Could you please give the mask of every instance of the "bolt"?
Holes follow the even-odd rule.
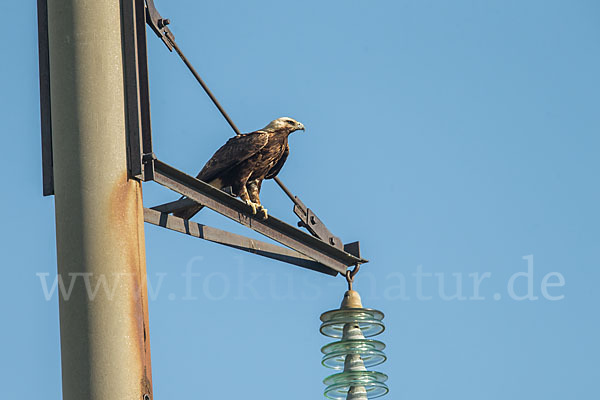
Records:
[[[170,24],[170,20],[168,19],[159,19],[158,21],[158,25],[161,30],[163,28]]]

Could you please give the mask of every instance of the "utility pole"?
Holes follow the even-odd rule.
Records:
[[[141,183],[128,178],[126,149],[127,141],[120,0],[47,0],[50,71],[52,134],[58,273],[67,289],[73,284],[71,296],[59,296],[63,400],[152,400],[152,392],[143,218]]]

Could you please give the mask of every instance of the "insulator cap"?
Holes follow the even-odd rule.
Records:
[[[343,300],[341,304],[341,309],[354,308],[363,308],[361,300],[359,293],[353,290],[349,290],[345,292]]]

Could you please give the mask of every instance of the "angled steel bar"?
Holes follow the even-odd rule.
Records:
[[[337,272],[325,266],[294,250],[232,233],[184,219],[151,209],[144,208],[144,218],[145,222],[209,241],[248,252],[316,271],[335,276]]]
[[[138,62],[138,37],[137,30],[139,25],[136,21],[138,14],[135,9],[136,7],[136,0],[122,0],[122,41],[124,49],[124,66],[125,88],[127,136],[128,138],[128,158],[127,156],[130,177],[142,179],[142,173],[143,169],[142,160],[142,144],[141,140],[142,134],[139,69]]]
[[[40,96],[40,111],[42,152],[43,196],[49,196],[54,194],[53,160],[52,141],[51,111],[50,78],[49,44],[48,29],[48,17],[47,0],[37,0],[37,6],[38,28],[39,74]]]
[[[150,99],[148,69],[147,44],[146,31],[146,15],[145,0],[135,0],[135,12],[137,52],[139,87],[139,94],[142,141],[142,158],[147,157],[153,157],[151,120],[150,111]],[[151,169],[152,163],[144,163],[143,178],[144,181],[151,180],[153,175]]]
[[[345,273],[347,266],[365,263],[369,261],[345,252],[272,216],[265,220],[250,215],[251,208],[241,201],[218,189],[206,183],[196,179],[158,160],[153,160],[155,173],[154,180],[158,183],[171,189],[231,219],[256,231],[288,247],[293,249],[338,272]]]

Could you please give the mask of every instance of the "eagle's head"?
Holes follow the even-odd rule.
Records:
[[[291,118],[287,117],[281,117],[269,123],[263,130],[270,132],[278,131],[282,131],[289,134],[290,133],[297,130],[305,130],[304,125],[301,123]]]

